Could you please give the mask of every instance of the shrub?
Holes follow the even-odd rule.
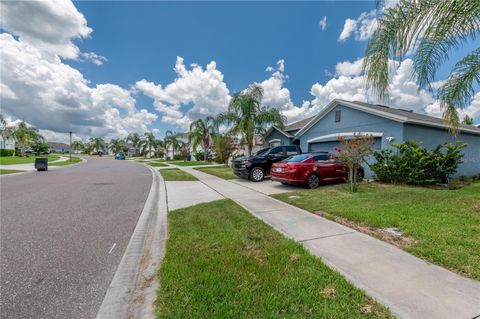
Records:
[[[384,149],[373,152],[376,162],[370,166],[375,175],[376,179],[384,182],[393,183],[418,184],[449,183],[449,177],[455,173],[462,162],[463,155],[461,154],[461,150],[466,147],[466,144],[458,142],[454,144],[447,143],[441,144],[431,150],[425,148],[416,142],[412,141],[407,141],[400,144],[390,144],[397,150],[389,149]]]
[[[357,174],[359,169],[361,169],[361,165],[365,162],[368,155],[372,152],[372,148],[373,138],[369,135],[365,135],[361,133],[355,133],[352,139],[347,139],[344,137],[339,137],[339,142],[340,146],[336,149],[339,154],[338,155],[339,160],[347,165],[348,169],[348,176],[350,187],[351,192],[355,192],[357,189]]]
[[[0,149],[0,156],[3,157],[13,156],[14,152],[14,150],[12,149]]]

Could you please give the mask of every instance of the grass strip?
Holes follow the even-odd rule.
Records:
[[[192,175],[181,170],[177,168],[168,168],[166,169],[162,169],[161,168],[160,173],[163,177],[165,181],[197,181],[198,179]],[[188,196],[188,194],[185,195]]]
[[[224,166],[220,167],[214,166],[216,167],[204,167],[194,168],[197,170],[213,175],[226,180],[237,179],[238,177],[233,173],[233,169],[228,167],[224,167]]]
[[[457,190],[442,190],[419,187],[373,183],[362,183],[357,193],[350,193],[345,184],[330,186],[323,186],[315,190],[302,190],[294,192],[271,195],[276,198],[314,213],[327,212],[333,220],[340,218],[355,223],[361,227],[367,226],[377,231],[371,234],[383,240],[383,229],[391,227],[399,228],[402,232],[402,236],[392,243],[419,257],[452,270],[463,275],[480,281],[480,183],[476,182]],[[407,245],[401,244],[406,240]]]
[[[182,166],[190,166],[207,165],[212,165],[217,163],[202,161],[172,161],[174,162],[169,162],[175,165]]]
[[[51,163],[49,162],[48,166],[65,166],[70,165],[81,162],[82,160],[81,158],[77,157],[72,157],[72,159],[70,160],[59,162]]]
[[[249,213],[229,199],[225,199],[169,212],[169,239],[167,243],[166,255],[159,273],[161,283],[156,304],[156,318],[349,318],[393,318],[387,309],[376,303],[362,291],[354,287],[341,275],[325,265],[321,260],[313,256],[301,245],[285,237]]]
[[[21,164],[25,164],[34,163],[36,158],[38,157],[34,156],[24,157],[13,156],[10,156],[6,157],[0,157],[0,165],[8,165]],[[39,158],[43,158],[47,157],[49,162],[56,160],[57,160],[61,157],[57,155],[50,155],[46,156],[38,156]]]
[[[12,174],[15,173],[23,172],[25,171],[18,170],[4,169],[0,169],[0,175]]]

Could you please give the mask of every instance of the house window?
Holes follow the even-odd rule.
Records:
[[[341,111],[339,110],[335,112],[335,122],[340,122],[341,120]]]

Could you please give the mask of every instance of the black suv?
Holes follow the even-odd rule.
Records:
[[[238,176],[256,182],[262,181],[265,177],[265,176],[270,174],[270,169],[273,163],[281,161],[290,156],[300,154],[302,153],[300,147],[295,145],[291,145],[287,146],[279,146],[271,148],[266,148],[259,151],[254,155],[247,157],[240,157],[234,161],[234,173]]]

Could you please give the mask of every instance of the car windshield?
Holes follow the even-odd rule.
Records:
[[[265,148],[263,149],[262,149],[255,153],[254,155],[258,156],[262,156],[267,154],[271,149],[272,148]]]
[[[284,162],[301,162],[308,158],[310,156],[307,154],[298,154],[300,155],[295,155],[287,158],[287,159],[284,160]]]

